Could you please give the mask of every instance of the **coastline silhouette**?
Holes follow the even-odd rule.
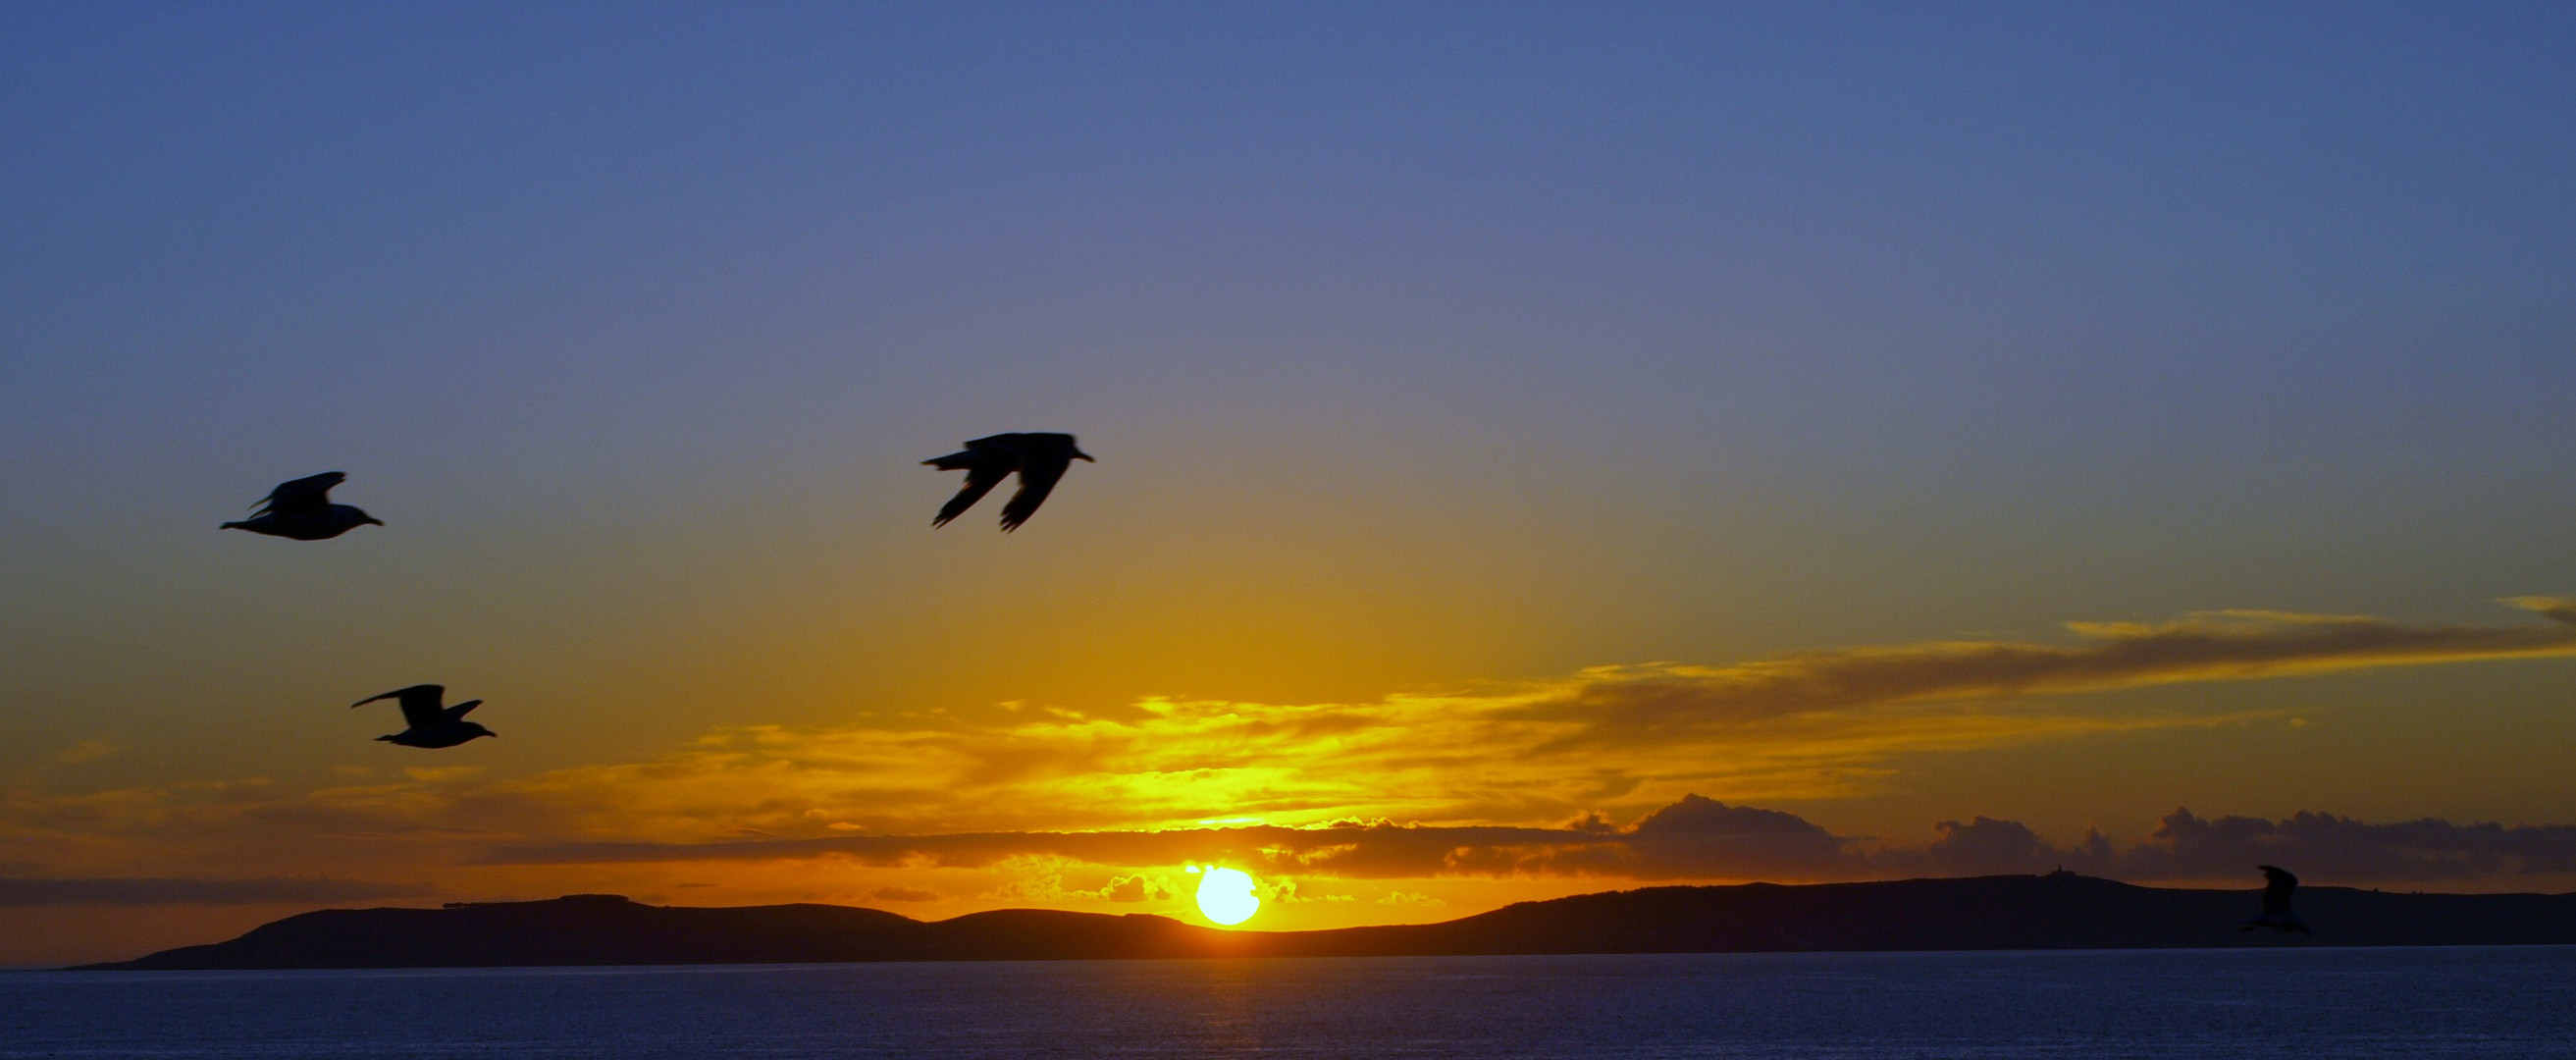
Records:
[[[878,909],[818,904],[712,907],[646,905],[613,895],[575,895],[549,901],[452,903],[445,908],[330,909],[280,919],[227,942],[168,950],[97,968],[149,969],[428,967],[1236,957],[1396,956],[1635,953],[2226,948],[2267,945],[2238,931],[2225,914],[2245,899],[2242,890],[2145,887],[2065,873],[1801,885],[1666,886],[1525,902],[1447,922],[1299,931],[1220,930],[1156,914],[1113,915],[1037,909],[1002,909],[925,922]],[[2351,929],[2336,932],[2336,946],[2576,945],[2576,895],[2388,893],[2348,888],[2314,888],[2311,896]]]

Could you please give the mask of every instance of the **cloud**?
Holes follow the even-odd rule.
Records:
[[[1992,819],[1981,815],[1968,822],[1940,821],[1933,827],[1938,837],[1922,851],[1921,859],[1930,870],[1941,875],[1971,875],[2033,872],[2050,863],[2062,864],[2068,853],[2049,846],[2032,830],[2016,821]],[[2089,834],[2079,864],[2099,862],[2108,852],[2107,842],[2096,833]]]
[[[488,857],[494,864],[593,864],[839,858],[870,866],[984,868],[1026,858],[1043,861],[1054,874],[1071,864],[1123,867],[1204,862],[1240,865],[1265,876],[1410,880],[1440,877],[1588,877],[1648,881],[1707,880],[1820,881],[2044,872],[2057,867],[2139,882],[2234,880],[2264,862],[2292,865],[2320,880],[2359,884],[2469,880],[2576,872],[2576,825],[2453,824],[2437,819],[2376,825],[2329,814],[2302,813],[2280,822],[2234,816],[2207,821],[2179,808],[2151,835],[2123,849],[2094,832],[2068,847],[2056,847],[2019,822],[1984,817],[1936,823],[1931,842],[1915,847],[1835,834],[1792,813],[1726,804],[1692,794],[1617,832],[1540,828],[1344,825],[1299,829],[1270,826],[1152,832],[988,833],[686,844],[579,844],[501,848]]]
[[[1102,898],[1112,902],[1137,902],[1177,897],[1178,890],[1168,878],[1139,874],[1116,876],[1098,892]]]
[[[897,886],[881,886],[869,892],[869,896],[877,900],[897,902],[927,902],[940,900],[943,896],[935,892]]]
[[[2524,597],[2515,603],[2553,621],[2503,626],[2405,624],[2364,617],[2227,611],[2158,624],[2075,623],[2078,643],[1946,642],[1816,652],[1716,667],[1664,664],[1594,668],[1560,679],[1440,693],[1398,693],[1370,703],[1288,705],[1151,698],[1099,713],[1010,705],[972,720],[920,714],[870,718],[837,730],[723,729],[658,762],[565,770],[521,782],[511,793],[587,817],[598,830],[660,839],[711,838],[720,827],[752,827],[775,835],[999,830],[1168,828],[1249,819],[1299,826],[1350,816],[1446,823],[1558,821],[1617,802],[1633,811],[1693,788],[1732,800],[1816,799],[1864,793],[1881,782],[1896,755],[2001,747],[2087,735],[2237,724],[2265,715],[2201,713],[2077,702],[2068,695],[2183,681],[2241,680],[2381,666],[2576,654],[2576,602]]]
[[[124,746],[108,741],[92,739],[82,741],[56,754],[53,761],[61,764],[74,765],[85,764],[107,758],[124,750]]]
[[[95,905],[134,906],[159,905],[235,905],[281,903],[332,902],[429,896],[436,892],[429,887],[326,879],[262,879],[234,880],[165,879],[56,879],[0,877],[0,907]]]
[[[2295,866],[2309,877],[2397,883],[2531,874],[2576,872],[2576,825],[2457,824],[2434,818],[2375,824],[2326,813],[2302,812],[2281,821],[2232,816],[2204,820],[2182,808],[2166,816],[2149,841],[2121,854],[2107,866],[2111,871],[2156,878],[2201,878],[2241,874],[2258,861]]]
[[[1546,749],[1636,744],[1651,739],[1694,739],[1716,729],[1916,703],[2109,690],[2191,681],[2241,680],[2375,667],[2576,654],[2576,599],[2518,596],[2504,602],[2555,620],[2552,625],[2484,626],[2397,623],[2377,618],[2239,610],[2207,612],[2169,623],[2069,623],[2084,643],[2065,645],[1985,641],[1947,642],[1816,652],[1718,667],[1670,664],[1596,668],[1552,694],[1499,712],[1501,716],[1572,726]]]
[[[0,838],[30,876],[145,876],[178,864],[195,873],[377,875],[427,863],[494,866],[833,856],[872,866],[978,867],[1028,855],[1134,868],[1225,858],[1283,871],[1381,879],[1446,874],[1597,875],[1622,878],[1807,878],[2109,857],[2081,844],[2061,851],[2009,821],[1943,822],[1926,845],[1888,853],[1751,803],[1853,796],[1884,786],[1900,756],[2013,746],[2082,736],[2239,724],[2264,716],[2090,701],[2077,694],[2183,681],[2245,680],[2369,667],[2576,654],[2576,600],[2528,597],[2508,601],[2546,621],[2488,626],[2406,623],[2363,617],[2224,610],[2157,624],[2077,623],[2072,642],[1952,641],[1818,651],[1718,666],[1653,663],[1348,703],[1284,704],[1154,698],[1097,710],[1011,703],[976,709],[868,712],[824,729],[752,724],[715,730],[651,759],[510,775],[459,768],[381,769],[302,789],[254,777],[66,793],[44,787],[52,773],[0,789]],[[2139,871],[2183,872],[2206,839],[2176,831],[2168,864],[2139,863]],[[2292,821],[2245,842],[2290,843],[2317,827]]]

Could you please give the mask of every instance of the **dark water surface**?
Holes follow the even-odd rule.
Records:
[[[0,1057],[448,1058],[977,1057],[1660,1057],[1919,1058],[2576,1057],[2576,947],[1197,960],[322,972],[0,973]]]

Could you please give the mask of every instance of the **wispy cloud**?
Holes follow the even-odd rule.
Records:
[[[1942,642],[1818,652],[1719,667],[1668,664],[1594,669],[1551,695],[1499,711],[1498,716],[1562,724],[1571,730],[1546,745],[1547,749],[1633,745],[1648,740],[1706,738],[1711,732],[1796,718],[1875,710],[1906,704],[2110,690],[2180,682],[2252,679],[2389,666],[2576,654],[2576,599],[2519,596],[2503,601],[2555,620],[2555,624],[2511,626],[2408,624],[2370,617],[2235,610],[2203,613],[2168,623],[2069,623],[2082,642],[2069,645],[1983,641]]]
[[[1944,642],[1824,651],[1717,667],[1670,664],[1600,667],[1559,679],[1440,693],[1398,693],[1374,702],[1300,705],[1149,699],[1118,710],[1088,713],[1015,704],[968,720],[941,714],[897,714],[825,730],[752,727],[724,730],[657,762],[559,771],[516,784],[517,795],[583,811],[606,830],[666,840],[721,823],[779,834],[1179,827],[1246,818],[1299,826],[1348,816],[1441,823],[1557,821],[1607,804],[1649,805],[1689,787],[1740,800],[1811,799],[1865,791],[1899,754],[2000,747],[2086,735],[2241,723],[2254,716],[2106,706],[2071,695],[2177,682],[2241,680],[2375,667],[2576,654],[2576,602],[2526,597],[2512,602],[2553,622],[2491,626],[2409,624],[2365,617],[2222,611],[2159,624],[2076,623],[2074,643]]]
[[[2081,694],[2185,681],[2226,681],[2480,659],[2576,655],[2576,600],[2522,597],[2509,602],[2548,621],[2493,625],[2406,624],[2377,618],[2228,611],[2154,624],[2076,623],[2070,642],[1954,641],[1838,649],[1714,666],[1662,663],[1594,668],[1556,679],[1392,695],[1362,703],[1279,704],[1151,698],[1112,709],[1080,711],[1037,705],[864,714],[837,728],[746,726],[718,730],[652,760],[580,766],[515,776],[433,767],[298,790],[256,779],[63,793],[31,782],[0,791],[0,838],[39,875],[121,876],[184,863],[193,871],[379,873],[366,866],[473,858],[495,844],[518,851],[491,864],[600,857],[629,848],[659,859],[736,856],[754,844],[710,842],[747,835],[776,837],[773,857],[804,848],[875,863],[977,864],[1030,853],[1124,866],[1171,864],[1195,850],[1361,876],[1404,876],[1442,867],[1662,876],[1846,872],[1851,843],[1810,828],[1762,832],[1739,806],[1720,843],[1688,812],[1669,810],[1631,832],[1529,827],[1603,811],[1627,818],[1693,790],[1735,803],[1825,798],[1872,790],[1902,755],[2004,747],[2080,736],[2244,723],[2260,716],[2103,702]],[[1922,867],[1994,862],[2016,839],[1971,820],[1922,850]],[[2090,855],[2024,845],[2023,862]],[[1252,820],[1271,828],[1217,828]]]
[[[85,764],[103,759],[121,752],[125,748],[111,741],[92,739],[82,741],[54,755],[54,761],[59,764],[74,765]]]

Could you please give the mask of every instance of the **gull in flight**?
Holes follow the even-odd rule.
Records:
[[[247,520],[223,522],[220,528],[245,530],[259,534],[311,541],[336,537],[357,526],[366,524],[385,525],[355,506],[329,503],[328,491],[347,479],[343,472],[332,471],[278,484]]]
[[[2257,867],[2265,874],[2267,882],[2263,896],[2260,916],[2244,922],[2242,930],[2250,931],[2259,928],[2269,928],[2285,932],[2294,931],[2304,935],[2312,934],[2304,922],[2291,908],[2292,895],[2298,884],[2297,876],[2277,867],[2265,865]]]
[[[484,701],[472,700],[450,707],[443,707],[444,686],[436,684],[419,684],[376,695],[352,704],[352,708],[388,698],[397,699],[407,727],[403,732],[377,737],[379,741],[430,749],[452,747],[479,737],[498,737],[481,724],[462,720],[464,716]]]
[[[968,441],[962,451],[922,462],[940,470],[964,470],[968,473],[962,489],[941,508],[932,525],[941,527],[971,507],[1014,471],[1019,475],[1020,485],[1001,513],[1000,526],[1005,531],[1015,530],[1038,509],[1075,459],[1093,462],[1093,458],[1078,449],[1073,435],[1061,433],[1004,433]]]

